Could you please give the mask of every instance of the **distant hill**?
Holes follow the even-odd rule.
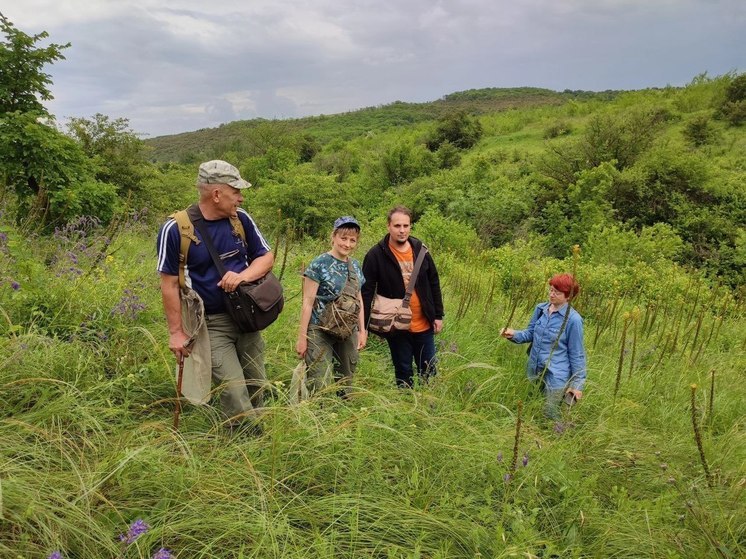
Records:
[[[558,92],[547,89],[530,87],[513,88],[492,88],[474,89],[452,93],[432,102],[412,103],[397,101],[389,104],[332,115],[323,115],[277,121],[258,119],[231,122],[218,127],[152,138],[145,140],[151,151],[148,159],[154,162],[194,162],[202,156],[214,152],[223,151],[235,143],[244,143],[258,130],[270,123],[280,127],[284,133],[293,133],[311,136],[322,145],[334,139],[347,140],[365,134],[437,119],[447,113],[461,110],[474,114],[485,114],[507,110],[544,105],[558,105],[572,98],[589,98],[612,99],[621,92],[615,91],[596,92],[567,90]]]

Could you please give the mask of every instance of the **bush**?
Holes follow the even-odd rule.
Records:
[[[690,120],[685,126],[683,132],[684,137],[688,143],[695,147],[700,147],[714,142],[717,137],[717,132],[712,124],[709,116],[705,115],[700,115]]]
[[[720,111],[724,118],[733,126],[739,126],[746,121],[746,73],[735,76],[726,89],[726,99],[721,107]]]
[[[459,111],[450,114],[440,119],[436,127],[427,140],[426,145],[430,151],[437,151],[444,142],[449,142],[454,146],[460,149],[468,149],[474,146],[482,136],[483,130],[481,124],[478,119],[470,116],[464,111]]]
[[[623,229],[616,225],[608,226],[590,233],[583,247],[583,254],[591,263],[600,265],[629,266],[641,261],[651,265],[661,261],[670,261],[678,259],[682,253],[684,243],[669,224],[658,223],[650,227],[643,227],[639,234],[633,231]]]
[[[461,221],[444,217],[435,210],[428,210],[416,223],[416,236],[424,241],[434,252],[450,252],[463,256],[474,254],[481,251],[483,244],[472,227]]]
[[[545,129],[543,135],[543,139],[551,139],[571,134],[572,130],[570,126],[567,122],[563,121],[556,121]]]
[[[335,219],[342,215],[356,214],[359,198],[356,188],[349,184],[340,185],[333,177],[298,172],[288,175],[283,183],[271,180],[257,190],[249,189],[247,206],[254,217],[262,224],[278,224],[278,219],[289,220],[297,230],[313,236],[326,235],[330,230]]]

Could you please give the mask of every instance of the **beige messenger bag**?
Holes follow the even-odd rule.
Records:
[[[368,330],[378,334],[386,334],[395,331],[408,331],[411,325],[412,313],[410,306],[410,302],[420,268],[428,249],[423,244],[416,261],[403,299],[395,299],[384,297],[377,293],[374,298],[369,319]]]

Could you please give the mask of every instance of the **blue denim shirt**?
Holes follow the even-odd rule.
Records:
[[[571,308],[569,318],[556,346],[550,357],[550,352],[559,333],[568,308],[567,304],[550,315],[548,310],[550,304],[549,302],[538,304],[526,329],[515,332],[511,341],[519,344],[532,342],[527,368],[527,375],[530,380],[537,380],[549,361],[544,381],[548,390],[556,390],[568,388],[582,390],[586,380],[586,359],[583,341],[583,320],[580,314]]]

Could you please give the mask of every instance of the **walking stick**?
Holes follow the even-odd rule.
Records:
[[[174,413],[174,429],[177,430],[179,425],[179,420],[181,408],[181,394],[183,377],[184,361],[184,357],[183,353],[180,353],[179,356],[177,385],[176,403]]]

